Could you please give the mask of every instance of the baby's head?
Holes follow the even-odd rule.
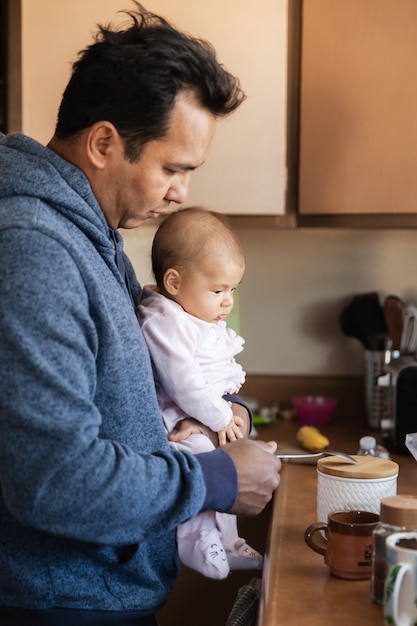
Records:
[[[176,301],[189,313],[206,321],[216,322],[227,317],[233,307],[233,293],[243,276],[245,265],[243,250],[238,239],[223,216],[199,207],[192,207],[174,212],[164,219],[155,236],[152,248],[152,267],[158,290],[162,294]]]

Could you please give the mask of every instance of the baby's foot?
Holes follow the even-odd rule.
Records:
[[[230,569],[231,570],[258,569],[262,569],[263,563],[263,557],[253,548],[246,543],[244,539],[240,538],[236,542],[232,550],[226,550],[226,553]]]
[[[221,539],[220,535],[216,528],[210,531],[201,531],[198,541],[191,540],[185,536],[178,536],[178,549],[181,562],[207,577],[215,579],[223,579],[227,577],[230,571],[228,561]]]

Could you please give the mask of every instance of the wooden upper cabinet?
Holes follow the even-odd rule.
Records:
[[[7,132],[7,54],[7,21],[6,0],[0,0],[0,132],[5,133]]]
[[[211,152],[206,163],[191,175],[188,204],[200,204],[214,210],[233,215],[283,215],[286,209],[287,169],[287,122],[288,0],[260,0],[255,4],[248,0],[212,0],[208,2],[192,2],[181,0],[153,0],[145,6],[152,9],[160,10],[182,28],[196,35],[209,40],[215,47],[219,60],[234,74],[238,76],[248,99],[230,117],[219,121]]]
[[[239,77],[247,98],[240,108],[228,118],[219,121],[210,156],[205,164],[192,174],[187,204],[201,204],[211,209],[234,215],[271,215],[277,222],[286,210],[287,182],[287,83],[288,57],[288,19],[293,0],[212,0],[204,2],[185,0],[147,0],[144,4],[148,10],[161,14],[182,29],[211,42],[216,50],[219,61],[231,72]],[[87,44],[98,23],[125,22],[125,17],[119,11],[130,8],[129,2],[121,0],[99,0],[58,2],[54,0],[6,0],[12,10],[16,29],[10,33],[9,46],[14,48],[13,64],[9,73],[9,94],[17,97],[23,95],[21,105],[11,103],[9,107],[9,130],[20,130],[44,143],[49,140],[54,128],[57,108],[70,73],[70,62],[76,59],[76,53]],[[21,118],[12,123],[11,117],[21,110]],[[18,37],[22,36],[22,47]]]
[[[304,0],[302,19],[300,118],[299,214],[304,215],[327,214],[417,214],[417,0]]]

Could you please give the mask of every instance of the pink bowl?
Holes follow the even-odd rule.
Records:
[[[337,398],[318,396],[301,396],[292,398],[292,403],[298,419],[302,424],[316,426],[324,425],[329,422],[337,405]]]

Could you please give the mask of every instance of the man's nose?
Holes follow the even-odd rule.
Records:
[[[172,183],[165,197],[168,200],[175,203],[180,204],[184,203],[186,200],[188,195],[190,178],[190,172],[185,172],[181,177],[181,178]]]

